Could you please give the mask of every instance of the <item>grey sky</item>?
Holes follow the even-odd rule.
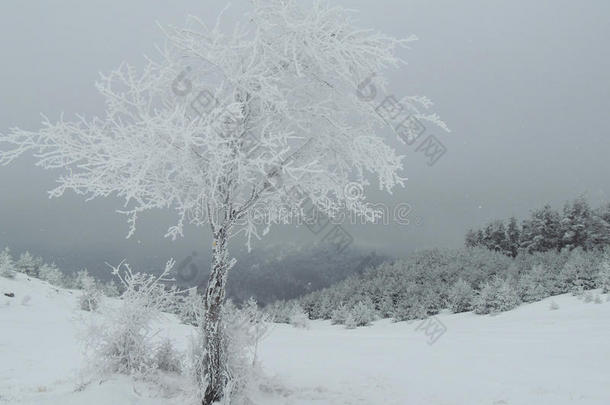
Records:
[[[610,36],[610,3],[606,1],[528,0],[493,1],[483,0],[450,1],[344,0],[337,2],[360,11],[360,26],[375,28],[397,36],[417,35],[421,40],[404,53],[410,65],[390,73],[392,93],[397,96],[423,94],[436,101],[435,109],[453,130],[449,135],[431,128],[449,151],[433,168],[426,165],[424,156],[395,142],[407,157],[405,174],[409,185],[392,196],[373,194],[373,199],[386,201],[392,207],[403,201],[412,205],[421,225],[376,225],[348,227],[357,242],[402,256],[415,248],[462,245],[465,230],[493,218],[527,215],[530,209],[549,203],[555,206],[584,192],[594,205],[610,200],[610,137],[610,54],[607,47]],[[93,86],[99,71],[109,71],[125,60],[141,66],[143,54],[154,54],[153,45],[162,39],[155,22],[181,24],[188,13],[212,22],[226,2],[216,1],[87,0],[51,0],[32,2],[0,1],[0,132],[14,126],[31,129],[39,128],[41,112],[53,119],[63,111],[69,116],[78,113],[89,116],[103,114],[103,103]],[[125,241],[127,226],[123,217],[114,213],[118,202],[103,199],[87,203],[71,194],[55,201],[45,198],[57,174],[33,167],[26,157],[10,167],[0,167],[0,243],[49,255],[81,254],[155,258],[180,257],[195,248],[204,251],[210,244],[207,229],[188,229],[185,240],[174,242],[161,237],[174,218],[169,212],[154,212],[145,216],[134,239]],[[275,229],[266,241],[272,243],[313,239],[306,228]],[[247,6],[247,0],[235,0],[228,18],[236,18]]]

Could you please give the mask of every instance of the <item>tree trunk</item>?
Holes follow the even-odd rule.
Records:
[[[204,359],[204,367],[207,386],[202,405],[210,405],[222,398],[227,381],[225,344],[222,329],[222,307],[225,297],[225,287],[230,264],[228,257],[228,230],[222,228],[214,236],[213,256],[210,276],[205,294],[205,310],[204,321],[202,325],[206,351]]]

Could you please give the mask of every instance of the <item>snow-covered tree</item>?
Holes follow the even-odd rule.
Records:
[[[170,338],[165,338],[161,343],[156,350],[154,360],[155,365],[157,369],[168,372],[176,373],[180,373],[182,370],[182,363],[181,356],[174,347]]]
[[[220,329],[227,274],[234,263],[228,252],[229,238],[244,233],[248,244],[268,231],[270,224],[287,222],[294,213],[303,214],[303,201],[310,201],[331,217],[344,209],[373,221],[378,212],[365,202],[365,195],[347,187],[352,181],[367,186],[373,177],[379,188],[389,191],[403,183],[401,159],[377,132],[389,122],[369,100],[354,90],[369,79],[370,88],[379,93],[385,88],[384,70],[401,64],[395,50],[415,39],[398,40],[374,31],[359,29],[346,9],[323,2],[305,5],[295,0],[254,0],[245,24],[224,32],[218,23],[210,28],[196,18],[191,18],[186,28],[165,27],[167,41],[158,59],[151,59],[141,72],[126,64],[102,78],[96,86],[106,100],[107,112],[98,118],[53,122],[45,118],[41,130],[31,131],[16,129],[0,137],[0,163],[7,164],[27,151],[34,152],[38,165],[46,169],[62,169],[58,187],[50,192],[55,198],[70,189],[89,198],[113,195],[124,198],[131,236],[135,231],[138,214],[156,208],[174,208],[178,221],[166,233],[170,238],[182,235],[185,224],[210,225],[213,238],[213,261],[207,287],[202,289],[206,305],[205,328],[207,383],[204,405],[220,399],[227,381],[222,362],[223,340]],[[446,128],[438,116],[425,111],[432,105],[426,97],[402,97],[399,113]],[[342,237],[340,228],[333,234]]]
[[[602,248],[610,246],[610,223],[605,220],[602,208],[600,208],[592,213],[587,224],[587,234],[584,246],[587,250],[592,250],[596,248]]]
[[[507,237],[507,241],[510,254],[513,258],[517,256],[520,244],[521,230],[519,226],[515,217],[511,217],[509,220],[506,232]]]
[[[558,281],[562,287],[564,292],[571,292],[576,293],[595,288],[597,273],[597,266],[594,262],[591,254],[584,252],[580,247],[571,251],[569,258],[559,273]]]
[[[364,300],[358,302],[349,312],[348,317],[350,314],[357,326],[367,326],[371,324],[376,318],[375,309],[373,303],[369,300]]]
[[[15,269],[12,257],[9,248],[5,247],[1,253],[0,251],[0,276],[8,278],[14,278],[15,274],[14,269]]]
[[[39,269],[42,266],[43,262],[41,258],[36,258],[29,253],[29,251],[25,251],[27,252],[22,253],[19,258],[15,264],[15,268],[20,272],[24,273],[30,276],[37,277]]]
[[[294,303],[291,307],[289,314],[289,323],[293,326],[299,328],[309,328],[309,319],[307,315],[300,305]]]
[[[606,293],[610,292],[610,251],[607,250],[601,260],[599,266],[599,271],[597,281],[597,287],[602,289],[602,293]]]
[[[196,325],[198,320],[202,318],[200,312],[204,307],[202,295],[198,294],[196,288],[190,288],[186,294],[178,297],[178,303],[177,314],[181,321],[187,324]]]
[[[484,232],[484,244],[488,249],[506,253],[509,251],[509,246],[506,234],[506,229],[504,224],[501,220],[496,220],[487,225]]]
[[[530,271],[523,274],[519,281],[517,286],[520,297],[523,302],[533,302],[541,300],[549,296],[550,292],[549,273],[543,265],[539,265],[535,265]]]
[[[120,296],[120,292],[114,280],[112,280],[104,284],[100,287],[104,295],[108,297],[116,297]]]
[[[339,307],[332,311],[331,319],[331,323],[334,325],[340,324],[339,325],[345,324],[345,322],[349,313],[349,309],[343,305],[339,306]]]
[[[45,263],[40,267],[39,272],[39,278],[48,282],[52,285],[57,286],[63,286],[64,282],[64,277],[62,273],[57,266],[53,263],[49,264]]]
[[[474,301],[474,312],[478,314],[488,314],[511,310],[519,304],[519,299],[517,293],[512,285],[506,280],[504,280],[499,277],[495,277],[491,282],[485,283]]]
[[[545,205],[543,208],[533,211],[530,218],[524,222],[523,231],[521,234],[521,246],[529,252],[541,252],[554,249],[559,249],[561,245],[562,230],[561,227],[561,216],[548,205]]]
[[[95,280],[89,273],[87,269],[83,269],[78,271],[74,277],[73,284],[72,288],[81,289],[86,289],[94,285],[95,285]]]
[[[79,305],[81,310],[88,311],[95,311],[98,309],[102,296],[102,292],[94,282],[84,287],[79,297]]]
[[[457,313],[469,311],[472,309],[472,305],[475,294],[470,284],[461,279],[459,279],[451,288],[449,291],[448,298],[449,307],[453,313]]]
[[[564,207],[563,217],[561,221],[562,241],[562,245],[571,249],[578,247],[586,247],[588,234],[587,229],[587,225],[591,218],[591,210],[588,203],[584,197],[580,197],[570,203],[566,203]]]

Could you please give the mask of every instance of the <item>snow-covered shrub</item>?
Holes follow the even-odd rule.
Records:
[[[345,328],[348,329],[354,329],[358,326],[354,317],[352,313],[350,312],[349,312],[345,320]]]
[[[559,305],[554,301],[551,301],[550,305],[549,306],[550,310],[555,310],[559,309]]]
[[[342,305],[336,309],[332,312],[331,321],[333,325],[341,324],[345,324],[345,322],[349,313],[349,310],[343,305]]]
[[[79,305],[81,310],[88,311],[95,311],[98,309],[102,296],[102,292],[95,283],[96,282],[92,282],[85,285],[79,298]]]
[[[166,289],[163,283],[170,280],[168,276],[174,264],[174,260],[169,260],[166,265],[164,272],[158,276],[140,273],[134,273],[129,265],[122,263],[113,268],[113,273],[118,279],[124,290],[121,296],[121,305],[117,308],[104,308],[102,324],[91,328],[87,345],[93,363],[99,365],[101,371],[116,372],[130,374],[145,375],[154,370],[156,365],[154,356],[155,352],[153,338],[159,331],[153,328],[152,321],[156,320],[161,316],[161,312],[173,299],[173,292]]]
[[[58,286],[64,286],[64,278],[61,272],[54,263],[50,264],[45,263],[40,267],[39,272],[39,278],[50,283],[51,285]]]
[[[610,293],[610,254],[606,253],[602,259],[599,266],[599,272],[597,278],[597,287],[602,289],[602,293]]]
[[[594,298],[593,294],[590,292],[586,292],[583,297],[583,299],[585,303],[589,303],[593,302]]]
[[[76,289],[84,289],[90,286],[95,283],[95,279],[91,276],[89,274],[87,269],[83,269],[78,271],[74,277],[74,279],[72,287]]]
[[[367,326],[376,319],[376,315],[375,311],[374,306],[370,300],[365,300],[357,303],[349,312],[354,321],[357,326]]]
[[[251,298],[242,305],[241,309],[236,307],[230,300],[226,301],[222,308],[224,353],[226,357],[226,367],[223,371],[228,380],[222,404],[243,404],[252,403],[248,398],[250,391],[261,377],[262,373],[258,362],[257,355],[259,343],[268,331],[270,316],[268,312],[264,312],[258,308],[256,301]],[[189,372],[196,382],[200,396],[205,392],[206,386],[205,379],[203,375],[204,371],[205,353],[201,351],[203,338],[202,329],[198,328],[199,333],[195,339],[191,341],[189,357],[192,361],[189,364]],[[201,325],[204,321],[204,311],[196,310],[198,318],[195,322]]]
[[[573,250],[570,254],[569,258],[559,273],[559,281],[562,288],[562,292],[571,292],[575,294],[587,290],[595,288],[596,276],[596,266],[593,261],[591,255],[584,252],[579,248]]]
[[[602,300],[599,294],[596,294],[593,301],[597,304],[601,304],[602,302]]]
[[[451,311],[455,313],[466,312],[472,310],[472,305],[475,293],[471,286],[465,280],[460,279],[450,288],[448,295],[448,304]]]
[[[290,325],[299,328],[309,328],[309,319],[307,315],[304,311],[300,306],[300,305],[295,303],[292,307],[290,311],[289,320]]]
[[[120,296],[120,293],[118,287],[114,281],[115,280],[112,280],[103,284],[101,287],[102,292],[104,296],[111,297],[116,297]]]
[[[197,288],[190,288],[186,294],[177,296],[177,315],[183,323],[198,326],[197,322],[201,314],[200,313],[203,308],[203,296],[197,292]]]
[[[7,278],[15,278],[15,269],[12,257],[10,253],[10,250],[7,246],[0,254],[0,276]]]
[[[519,303],[518,295],[513,287],[508,281],[504,280],[499,277],[495,277],[490,283],[486,283],[481,290],[474,301],[474,312],[478,314],[486,314],[507,311],[516,307]]]
[[[534,265],[534,266],[531,270],[522,274],[518,282],[518,291],[520,298],[523,302],[532,302],[539,301],[549,296],[550,296],[550,289],[548,286],[548,273],[543,264]]]
[[[273,303],[269,304],[265,307],[265,311],[269,317],[269,321],[277,323],[283,323],[290,324],[290,317],[293,306],[292,302],[288,303],[285,301],[281,300]]]
[[[19,258],[15,264],[15,267],[17,271],[24,273],[30,276],[38,277],[38,273],[39,269],[42,265],[42,258],[35,258],[27,251],[22,253]]]
[[[180,355],[174,348],[172,342],[169,338],[165,338],[161,343],[156,350],[154,360],[156,368],[163,371],[169,372],[180,373],[182,369],[182,360]]]
[[[403,292],[392,314],[393,321],[403,321],[417,319],[425,319],[428,315],[427,300],[425,299],[423,287],[412,282],[407,282]]]

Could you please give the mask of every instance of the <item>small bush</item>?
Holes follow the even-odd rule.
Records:
[[[290,314],[290,319],[289,323],[293,326],[299,328],[309,328],[309,319],[307,315],[303,310],[298,304],[293,304]]]
[[[332,312],[331,320],[331,324],[335,325],[340,324],[338,325],[344,324],[349,313],[348,309],[343,305],[336,309]]]
[[[531,270],[523,274],[519,280],[518,285],[518,290],[520,298],[523,302],[532,302],[539,301],[549,296],[550,296],[550,288],[547,286],[548,274],[543,265],[535,265]]]
[[[354,329],[358,326],[356,321],[352,313],[350,312],[349,312],[345,320],[345,328],[348,329]]]
[[[559,309],[559,305],[554,301],[551,301],[550,305],[549,306],[550,310],[555,310]]]
[[[88,311],[96,311],[99,306],[102,294],[99,288],[93,283],[83,290],[79,298],[79,305],[81,310]]]
[[[610,255],[606,254],[600,264],[600,267],[597,279],[597,286],[602,289],[603,293],[610,293]]]
[[[152,327],[152,321],[159,319],[162,311],[174,298],[171,291],[165,289],[164,283],[172,280],[167,277],[175,262],[171,259],[166,265],[164,272],[159,276],[133,272],[130,266],[122,263],[113,269],[113,273],[119,280],[124,289],[121,299],[121,306],[117,308],[105,308],[101,325],[92,325],[87,343],[89,354],[93,357],[90,362],[105,372],[114,372],[139,375],[146,375],[156,368],[154,336],[160,332]]]
[[[376,319],[376,315],[374,305],[368,300],[358,302],[355,306],[349,313],[354,322],[356,326],[368,326]]]
[[[95,279],[90,276],[87,269],[79,270],[74,277],[72,284],[71,282],[71,287],[78,289],[85,289],[94,284],[95,284]]]
[[[182,362],[180,354],[175,350],[170,339],[166,337],[162,342],[155,352],[155,361],[156,367],[160,370],[168,372],[180,373],[182,369]]]
[[[119,297],[120,293],[118,287],[114,281],[115,280],[111,280],[111,281],[104,284],[101,287],[103,295],[107,296],[108,297]]]
[[[472,288],[468,283],[461,279],[459,279],[452,287],[449,292],[448,297],[448,303],[449,307],[453,313],[467,312],[472,310],[472,305],[475,294],[474,290]]]
[[[200,319],[200,313],[203,307],[203,296],[198,293],[196,288],[190,288],[186,295],[180,295],[177,301],[177,314],[179,318],[183,323],[198,326],[198,319]]]

